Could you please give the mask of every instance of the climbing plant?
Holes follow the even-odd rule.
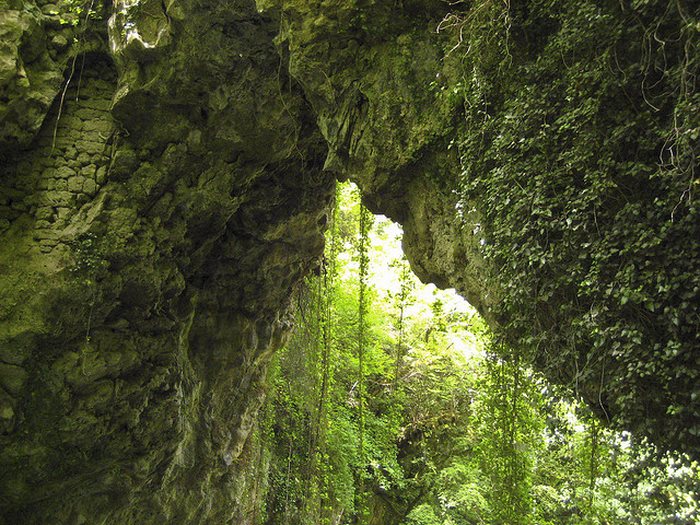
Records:
[[[680,442],[693,451],[700,442],[697,342],[700,336],[696,305],[700,304],[700,277],[695,269],[700,253],[700,220],[697,199],[697,146],[700,135],[700,97],[695,88],[700,57],[697,34],[698,12],[689,1],[608,2],[539,0],[527,2],[477,2],[455,11],[452,23],[464,62],[462,89],[465,116],[459,145],[463,171],[459,185],[463,209],[478,208],[484,219],[479,225],[483,253],[498,274],[502,331],[510,346],[558,380],[583,395],[601,419],[652,437],[658,443]],[[494,9],[507,11],[508,23],[484,23],[478,22]]]

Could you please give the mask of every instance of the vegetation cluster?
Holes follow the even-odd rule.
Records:
[[[502,295],[503,332],[509,345],[553,379],[577,389],[600,417],[649,437],[662,446],[683,442],[693,452],[700,442],[700,382],[698,361],[700,282],[697,265],[700,255],[699,179],[697,165],[700,130],[700,94],[696,89],[700,52],[698,41],[699,13],[696,3],[680,0],[586,1],[502,1],[457,2],[440,28],[454,32],[464,71],[458,94],[464,101],[465,121],[459,145],[463,171],[458,190],[466,210],[476,207],[483,216],[483,223],[463,225],[480,237],[484,256],[495,264]]]
[[[265,447],[269,464],[266,510],[258,519],[259,523],[322,524],[469,525],[474,524],[693,524],[699,519],[700,467],[685,456],[661,453],[642,439],[606,428],[583,404],[549,384],[522,360],[502,358],[509,351],[493,337],[475,311],[454,294],[423,285],[413,276],[398,247],[398,227],[381,218],[373,220],[361,207],[355,188],[343,186],[327,238],[326,258],[317,275],[309,279],[296,307],[298,329],[276,363],[268,404],[258,437]]]

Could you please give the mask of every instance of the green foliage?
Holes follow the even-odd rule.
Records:
[[[480,398],[476,409],[479,414],[480,433],[484,438],[479,445],[479,454],[483,460],[482,470],[489,476],[493,523],[514,525],[530,523],[532,506],[531,493],[533,470],[536,449],[540,441],[541,423],[537,409],[541,400],[532,384],[532,374],[521,368],[515,359],[507,361],[491,354],[486,361],[486,373],[479,383]]]
[[[548,394],[546,398],[546,407],[549,415],[545,432],[545,447],[538,457],[533,494],[536,501],[535,514],[537,523],[608,524],[694,524],[700,518],[698,503],[700,477],[699,464],[677,454],[662,454],[647,442],[634,440],[628,432],[616,433],[593,422],[589,413],[571,402]]]
[[[84,285],[89,295],[88,308],[85,331],[85,343],[90,342],[93,315],[99,292],[97,284],[98,280],[104,277],[110,262],[106,260],[107,246],[107,239],[98,237],[95,233],[85,233],[75,238],[70,244],[73,252],[73,265],[68,269],[69,273]]]
[[[398,252],[391,250],[392,228],[380,219],[366,233],[364,278],[360,273],[360,211],[355,191],[341,187],[329,235],[326,261],[318,276],[310,279],[297,304],[298,330],[279,357],[266,419],[271,422],[267,440],[272,453],[266,524],[475,525],[687,524],[698,521],[699,466],[680,456],[664,456],[645,443],[603,427],[583,405],[565,397],[530,369],[513,351],[493,337],[475,311],[456,304],[452,295],[425,287],[416,281]],[[360,290],[364,279],[365,298],[362,375],[359,357]],[[359,388],[360,378],[364,380],[364,397]]]
[[[442,520],[436,516],[433,507],[427,504],[422,504],[412,509],[407,518],[404,525],[442,525]]]
[[[86,233],[76,238],[70,245],[73,251],[73,256],[74,260],[73,265],[69,268],[69,272],[79,278],[84,280],[85,284],[90,286],[95,284],[96,277],[107,268],[108,263],[105,257],[106,252],[104,243],[94,233]]]
[[[61,13],[60,18],[60,23],[70,25],[75,27],[79,27],[81,23],[86,24],[89,19],[97,18],[96,3],[101,9],[103,5],[102,2],[96,2],[96,0],[63,0],[60,4]]]
[[[599,415],[654,439],[660,445],[683,443],[690,451],[700,447],[700,409],[697,306],[700,302],[700,209],[694,196],[700,183],[696,170],[700,116],[700,96],[693,87],[700,60],[697,35],[698,18],[689,1],[610,2],[536,0],[509,4],[506,24],[491,11],[506,8],[502,2],[479,2],[455,17],[464,60],[464,80],[461,86],[466,115],[460,148],[464,168],[460,188],[467,210],[474,202],[483,214],[483,255],[494,263],[502,289],[502,317],[507,341],[523,356],[527,352],[550,377],[577,388]],[[481,24],[488,12],[493,22]]]

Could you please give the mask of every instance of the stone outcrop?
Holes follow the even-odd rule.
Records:
[[[251,434],[264,392],[267,362],[289,329],[285,310],[296,285],[321,254],[326,213],[332,194],[332,176],[321,171],[326,149],[319,134],[304,113],[306,101],[281,67],[270,24],[247,3],[210,5],[218,14],[188,6],[186,25],[181,12],[163,12],[160,3],[138,5],[138,15],[164,37],[151,41],[147,30],[120,40],[131,21],[115,16],[108,48],[106,13],[95,13],[92,49],[81,58],[64,97],[56,81],[38,125],[19,122],[2,154],[2,300],[0,342],[0,506],[2,523],[246,523],[258,501],[260,453]],[[25,98],[44,85],[29,83]],[[24,137],[39,126],[31,143]]]
[[[63,84],[64,72],[71,57],[70,52],[76,37],[75,25],[79,22],[79,14],[45,1],[35,3],[18,0],[6,0],[1,4],[0,23],[0,148],[14,148],[27,145],[39,130],[50,107]]]
[[[289,331],[288,306],[295,289],[320,256],[334,178],[352,178],[362,187],[367,205],[405,225],[404,247],[418,276],[444,286],[455,286],[495,327],[509,324],[499,307],[504,293],[498,265],[483,249],[490,209],[478,199],[465,197],[460,180],[466,158],[458,153],[458,142],[476,131],[465,125],[465,101],[458,93],[465,80],[462,58],[454,51],[455,34],[434,31],[451,9],[445,2],[344,0],[121,1],[84,8],[10,0],[0,13],[0,292],[0,523],[188,523],[256,523],[258,497],[264,490],[265,461],[254,433],[257,410],[264,398],[267,362]],[[575,348],[590,369],[574,378],[554,357],[539,354],[538,363],[553,380],[581,383],[580,390],[594,407],[605,397],[605,414],[675,447],[698,454],[697,342],[685,332],[679,341],[683,361],[670,357],[662,371],[679,371],[672,398],[663,379],[631,408],[615,402],[615,366],[606,368],[583,344]],[[697,269],[697,244],[687,250],[688,265]]]

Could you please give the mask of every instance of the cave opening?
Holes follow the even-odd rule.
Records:
[[[691,1],[586,2],[397,0],[392,2],[290,0],[57,2],[6,1],[0,16],[0,525],[65,524],[413,525],[698,523],[698,465],[700,454],[700,208],[696,196],[700,101],[696,91],[698,13]],[[398,248],[389,246],[399,229],[361,209],[350,188],[329,221],[334,177],[358,182],[366,206],[403,224],[405,253],[419,279],[456,288],[487,320],[454,297],[416,283]]]
[[[280,351],[273,366],[270,395],[264,410],[258,439],[268,449],[267,496],[262,515],[265,523],[353,523],[411,525],[491,523],[645,523],[652,518],[661,523],[693,523],[698,515],[699,466],[685,455],[660,453],[646,440],[606,427],[572,391],[551,384],[528,363],[509,354],[475,309],[454,291],[422,283],[411,270],[401,248],[402,227],[381,215],[372,216],[361,204],[359,189],[348,182],[339,185],[327,235],[324,257],[317,271],[306,281],[294,308],[296,329],[287,345]],[[653,491],[665,491],[665,498],[647,498]]]

